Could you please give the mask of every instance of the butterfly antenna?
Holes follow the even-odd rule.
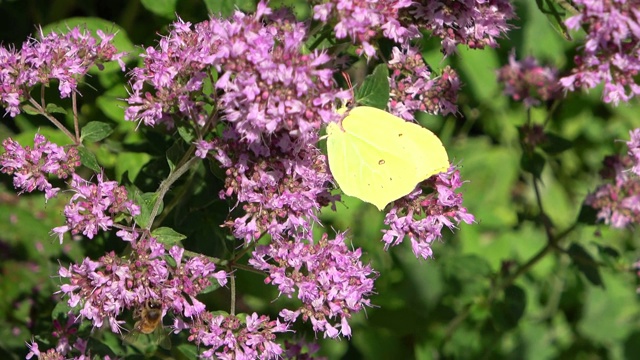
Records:
[[[350,90],[352,98],[351,102],[355,102],[355,97],[353,85],[350,79],[350,78],[349,74],[344,71],[341,72],[347,84],[349,90]],[[348,106],[352,104],[347,104],[347,107],[350,107]]]

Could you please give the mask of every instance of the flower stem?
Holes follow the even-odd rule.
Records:
[[[180,161],[180,166],[175,169],[164,181],[162,181],[157,191],[158,196],[150,215],[149,220],[144,230],[150,230],[154,222],[155,217],[157,216],[164,197],[174,183],[195,164],[200,159],[197,157],[193,157],[186,162]],[[191,151],[187,151],[185,156],[190,155]]]
[[[230,305],[230,315],[235,316],[236,288],[235,278],[235,274],[233,273],[229,273],[230,279],[230,290],[231,294]]]
[[[32,98],[28,98],[30,103],[40,114],[44,116],[56,126],[60,130],[72,140],[74,144],[78,144],[78,138],[74,137],[74,135],[61,123],[53,116],[46,111],[39,103]]]
[[[73,116],[74,126],[76,138],[76,143],[79,144],[81,138],[80,135],[80,130],[78,121],[77,102],[77,96],[76,92],[72,92],[72,106]]]

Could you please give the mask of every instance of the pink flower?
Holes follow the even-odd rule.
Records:
[[[248,315],[244,324],[236,317],[231,315],[225,316],[216,316],[206,313],[193,325],[189,339],[199,345],[209,347],[200,356],[206,359],[280,359],[284,351],[280,344],[275,342],[276,334],[289,331],[289,325],[278,320],[271,320],[266,316],[255,313]]]
[[[333,110],[333,102],[338,98],[346,98],[347,94],[335,89],[332,70],[325,68],[330,59],[326,54],[315,52],[304,55],[303,48],[307,28],[282,12],[273,13],[262,1],[255,14],[247,15],[237,11],[230,19],[212,18],[195,26],[181,21],[174,23],[172,33],[160,40],[159,48],[147,48],[145,67],[133,69],[131,82],[132,92],[128,100],[129,106],[126,112],[126,119],[140,121],[152,127],[161,122],[173,127],[173,122],[182,119],[192,121],[195,126],[204,126],[210,118],[205,99],[215,97],[225,124],[248,149],[258,153],[266,151],[262,141],[270,137],[286,135],[306,143],[314,140],[323,122],[336,120],[337,116]],[[203,94],[203,82],[213,70],[221,74],[215,83],[216,94]],[[198,156],[202,157],[211,147],[199,139]]]
[[[640,69],[640,13],[637,9],[640,5],[639,0],[615,1],[592,0],[576,0],[575,4],[580,7],[581,13],[566,20],[566,25],[571,30],[588,29],[585,43],[580,52],[574,58],[575,67],[568,76],[559,80],[566,90],[572,91],[577,88],[588,89],[593,88],[600,84],[604,84],[603,101],[617,105],[622,101],[626,102],[640,93],[640,87],[637,83],[637,74]]]
[[[433,114],[455,114],[457,110],[457,97],[460,86],[460,80],[455,71],[449,67],[444,68],[441,76],[432,78],[432,74],[417,48],[407,45],[402,48],[394,47],[392,51],[392,58],[389,63],[390,74],[389,79],[390,90],[389,111],[394,114],[407,120],[413,120],[415,111],[421,111]]]
[[[487,46],[494,48],[498,46],[497,39],[513,27],[506,22],[515,18],[515,14],[512,4],[507,0],[458,0],[454,1],[444,0],[423,0],[414,2],[408,12],[413,16],[411,23],[421,29],[423,28],[429,31],[435,36],[442,38],[442,51],[446,56],[455,53],[457,44],[464,44],[473,49],[482,49]]]
[[[62,239],[64,232],[70,231],[73,235],[81,233],[91,239],[97,234],[99,230],[105,231],[110,230],[114,223],[113,219],[120,214],[127,214],[134,217],[140,213],[140,207],[127,198],[127,190],[122,186],[118,186],[116,181],[103,181],[103,174],[97,174],[97,184],[86,181],[74,173],[70,185],[75,193],[71,198],[64,211],[66,222],[64,226],[54,228],[53,232]]]
[[[606,224],[616,228],[623,228],[640,223],[640,175],[636,172],[640,165],[640,160],[637,156],[638,152],[638,137],[640,133],[640,129],[635,129],[629,132],[631,140],[627,143],[629,150],[627,156],[612,156],[605,158],[603,171],[601,173],[602,178],[607,181],[586,197],[585,203],[598,211],[597,218]]]
[[[398,43],[406,43],[411,39],[419,36],[420,34],[415,26],[402,24],[399,20],[399,12],[411,6],[412,2],[407,0],[397,1],[383,0],[379,1],[369,0],[358,0],[354,1],[340,0],[330,1],[313,1],[314,19],[327,23],[335,24],[334,29],[336,38],[341,39],[349,37],[354,43],[359,45],[358,54],[364,53],[368,57],[375,57],[376,49],[371,43],[378,34],[382,33],[386,37]]]
[[[504,83],[505,89],[505,94],[512,97],[514,101],[523,101],[526,107],[530,107],[538,105],[543,101],[548,101],[560,97],[560,84],[558,80],[557,70],[553,68],[540,66],[535,58],[528,57],[521,61],[517,61],[515,57],[515,52],[512,52],[509,57],[509,64],[504,66],[497,71],[498,81]]]
[[[405,197],[395,201],[393,207],[385,217],[384,223],[389,225],[389,230],[383,230],[384,235],[382,240],[385,244],[385,249],[402,243],[407,235],[411,243],[415,257],[426,259],[432,256],[431,243],[442,237],[441,229],[445,226],[452,230],[462,222],[469,224],[474,222],[474,216],[468,213],[466,208],[462,207],[462,194],[454,192],[463,184],[458,170],[453,166],[447,172],[437,175],[426,181],[429,186],[435,188],[435,192],[426,194],[419,188]]]
[[[77,88],[78,81],[94,66],[100,67],[105,62],[117,60],[124,71],[124,64],[121,59],[124,53],[118,53],[116,49],[111,43],[114,35],[107,35],[100,31],[96,32],[102,41],[98,43],[88,31],[76,27],[63,34],[52,32],[45,35],[40,30],[40,39],[34,39],[24,42],[20,50],[0,48],[0,104],[6,108],[10,116],[14,117],[20,113],[20,104],[29,97],[29,90],[38,84],[47,86],[55,79],[58,83],[58,89],[62,98],[69,97]]]
[[[216,272],[216,266],[204,257],[191,257],[184,262],[182,256],[175,265],[168,264],[165,259],[167,253],[164,246],[152,238],[131,241],[133,253],[125,258],[116,256],[113,252],[106,254],[96,261],[87,258],[80,264],[73,264],[68,268],[60,267],[59,272],[60,277],[68,279],[69,283],[62,285],[59,292],[69,296],[68,305],[73,308],[80,307],[80,317],[90,320],[95,327],[102,327],[105,323],[109,324],[111,331],[120,333],[122,324],[121,315],[127,309],[139,309],[151,300],[161,303],[164,311],[171,311],[176,315],[182,315],[193,320],[204,313],[204,305],[194,297],[211,285],[211,277],[215,278],[221,286],[226,283],[226,278],[221,271]],[[174,256],[181,252],[175,247],[168,252]]]
[[[55,196],[60,188],[54,188],[48,180],[47,175],[52,174],[63,180],[75,172],[75,168],[80,166],[80,159],[76,147],[71,147],[67,151],[62,147],[47,141],[43,135],[35,134],[33,149],[28,146],[24,148],[19,144],[10,138],[5,139],[2,144],[6,151],[0,157],[1,172],[14,176],[13,182],[16,189],[21,189],[20,193],[33,191],[37,189],[45,192],[45,199],[49,199]]]
[[[280,316],[289,322],[295,321],[299,315],[303,313],[303,321],[311,320],[315,332],[323,331],[325,335],[334,338],[341,334],[348,337],[351,333],[350,327],[345,325],[352,315],[363,310],[365,306],[370,306],[369,296],[373,293],[373,283],[377,275],[369,265],[362,264],[360,260],[362,253],[360,249],[350,250],[345,243],[344,234],[338,234],[334,240],[328,240],[326,234],[317,244],[310,240],[273,240],[269,246],[258,246],[248,262],[255,268],[269,273],[267,282],[278,287],[280,294],[290,297],[297,293],[297,297],[302,303],[298,311],[282,310]]]

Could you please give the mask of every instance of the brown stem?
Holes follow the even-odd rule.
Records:
[[[76,137],[76,144],[79,144],[80,140],[80,131],[78,118],[77,105],[77,96],[76,92],[72,92],[72,106],[73,116],[74,126]]]
[[[44,116],[56,126],[60,130],[72,140],[74,144],[78,144],[77,140],[71,132],[61,123],[53,116],[46,111],[41,105],[32,98],[28,98],[30,103],[40,114]]]
[[[230,305],[230,315],[234,316],[235,314],[236,300],[236,286],[235,275],[234,273],[230,273],[230,290],[231,294]]]

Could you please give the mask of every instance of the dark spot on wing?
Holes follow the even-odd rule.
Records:
[[[379,165],[381,165],[385,164],[385,160],[384,159],[380,159],[378,162]]]

